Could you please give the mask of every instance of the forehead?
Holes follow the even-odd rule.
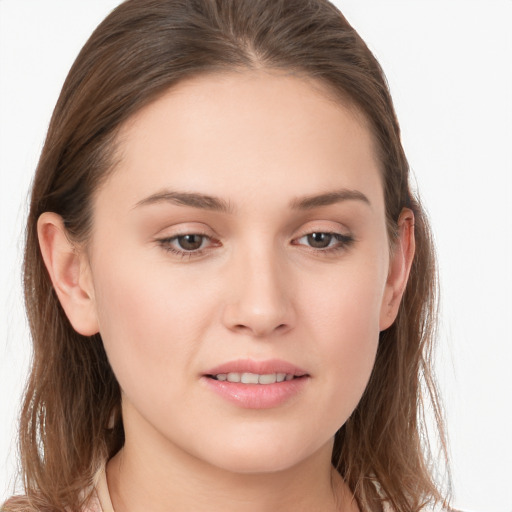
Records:
[[[118,137],[119,163],[112,177],[118,191],[124,190],[132,203],[161,189],[171,187],[216,195],[246,196],[263,190],[300,195],[308,192],[323,192],[334,187],[376,189],[381,196],[380,173],[372,136],[364,116],[353,106],[334,99],[333,92],[320,81],[280,71],[257,70],[205,75],[179,83],[158,99],[133,116],[122,128]]]

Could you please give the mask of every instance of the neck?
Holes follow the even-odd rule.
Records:
[[[192,510],[199,512],[218,510],[226,512],[254,512],[264,510],[275,510],[301,512],[320,510],[327,512],[358,512],[350,492],[338,473],[331,466],[332,441],[323,446],[306,459],[291,467],[272,472],[240,473],[220,468],[194,456],[166,440],[158,439],[158,434],[141,436],[127,430],[124,448],[107,464],[107,479],[113,507],[116,512],[132,512],[142,510],[150,510],[154,512],[182,512]]]

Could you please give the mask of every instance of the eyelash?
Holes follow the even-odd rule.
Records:
[[[303,245],[308,248],[308,250],[324,255],[328,255],[340,252],[347,249],[355,242],[355,238],[351,235],[347,235],[335,232],[325,231],[312,231],[314,232],[307,233],[293,240],[300,240],[308,237],[314,235],[326,235],[332,237],[329,243],[332,241],[338,242],[335,245],[324,248],[317,248],[309,246],[309,245],[294,243],[294,245]]]
[[[201,248],[200,249],[192,250],[178,249],[171,244],[181,238],[188,236],[196,236],[202,238],[201,245],[203,245],[204,240],[208,240],[213,241],[214,246],[220,244],[207,235],[202,233],[198,233],[190,232],[191,233],[186,233],[160,239],[157,240],[158,243],[166,252],[171,253],[182,258],[187,258],[198,257],[202,255],[210,249],[211,247],[205,249]]]
[[[351,235],[345,235],[340,233],[327,231],[312,231],[292,240],[293,245],[304,245],[308,250],[320,255],[332,255],[349,248],[355,242],[355,238]],[[221,243],[205,234],[190,232],[160,239],[157,240],[158,244],[167,252],[183,258],[188,258],[199,257],[209,251],[212,247],[202,248],[191,250],[179,249],[171,245],[182,237],[191,236],[202,237],[201,246],[205,240],[210,240],[214,247]],[[303,244],[293,243],[298,240],[308,237],[313,235],[326,235],[331,236],[333,240],[338,241],[335,245],[324,248],[316,248]]]

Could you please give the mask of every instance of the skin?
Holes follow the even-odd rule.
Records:
[[[94,228],[87,248],[77,248],[66,238],[62,220],[54,213],[43,213],[38,224],[43,255],[63,307],[76,330],[86,336],[100,331],[111,364],[123,391],[122,406],[127,444],[108,464],[107,475],[112,501],[117,512],[141,510],[172,511],[358,510],[345,484],[330,465],[333,437],[360,401],[375,361],[379,332],[394,322],[414,252],[412,212],[404,210],[399,220],[400,238],[392,251],[387,237],[382,179],[370,132],[357,110],[333,101],[321,83],[276,71],[260,70],[199,77],[180,84],[134,116],[122,129],[119,137],[120,165],[94,197]],[[257,360],[280,358],[304,369],[309,376],[301,391],[277,407],[250,410],[227,401],[205,386],[203,374],[216,365],[239,358]],[[165,190],[219,197],[226,209],[217,211],[180,204],[161,197]],[[296,208],[301,199],[344,190],[344,197],[330,204]],[[201,252],[176,253],[185,234],[200,234]],[[336,233],[326,247],[312,247],[310,233]]]

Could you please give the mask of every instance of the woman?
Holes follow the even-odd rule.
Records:
[[[95,31],[72,67],[55,110],[34,182],[25,256],[25,292],[34,343],[34,362],[19,430],[26,494],[4,504],[5,510],[181,510],[416,510],[444,500],[432,479],[422,445],[421,409],[423,381],[442,429],[429,359],[435,313],[435,274],[432,248],[424,213],[409,189],[407,162],[401,146],[398,125],[382,71],[364,43],[337,10],[326,1],[127,1],[114,11]]]

